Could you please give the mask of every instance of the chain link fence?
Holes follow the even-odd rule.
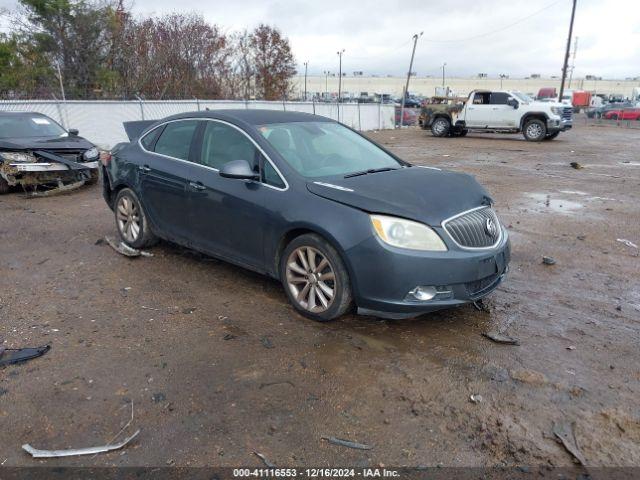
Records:
[[[5,111],[36,112],[44,114],[56,120],[66,128],[77,128],[81,135],[103,148],[110,148],[117,143],[128,140],[122,125],[125,121],[161,119],[168,116],[185,112],[227,109],[264,109],[312,113],[337,120],[352,128],[362,131],[394,129],[394,105],[382,104],[294,102],[242,101],[216,101],[195,99],[193,100],[159,101],[66,101],[44,100],[0,101],[0,110]]]

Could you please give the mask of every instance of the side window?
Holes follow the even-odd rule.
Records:
[[[164,127],[160,126],[148,133],[141,139],[141,143],[145,149],[149,151],[153,151],[153,148],[157,139],[162,132]]]
[[[165,155],[184,160],[188,160],[190,147],[193,136],[198,124],[198,120],[184,120],[171,122],[166,125],[155,145],[154,152]]]
[[[244,160],[248,161],[256,172],[259,171],[260,152],[250,140],[242,133],[236,129],[223,123],[212,121],[208,121],[204,131],[200,159],[201,164],[212,168],[219,169],[225,164],[234,160]]]
[[[490,98],[490,92],[475,92],[473,100],[473,104],[480,105],[484,105],[489,104]]]
[[[491,94],[490,103],[496,105],[506,105],[508,104],[509,94],[502,92],[492,92]]]
[[[279,188],[285,188],[286,185],[280,176],[270,162],[265,159],[263,163],[263,181],[267,184]]]

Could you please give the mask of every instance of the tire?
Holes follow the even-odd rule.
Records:
[[[431,129],[433,136],[438,137],[443,137],[448,135],[450,131],[451,127],[451,123],[447,118],[443,117],[438,117],[432,122]]]
[[[461,137],[465,137],[467,135],[468,131],[468,129],[463,129],[459,132],[459,136]]]
[[[152,246],[157,243],[158,239],[151,230],[144,210],[135,192],[127,187],[118,192],[114,204],[114,214],[116,222],[116,226],[120,239],[129,246],[138,249]]]
[[[536,118],[534,118],[526,121],[523,127],[523,132],[524,138],[528,141],[534,142],[538,142],[544,140],[546,136],[547,131],[546,127],[545,122]]]
[[[298,312],[310,319],[322,322],[334,320],[351,310],[353,306],[353,300],[348,273],[339,254],[333,246],[317,234],[304,234],[291,241],[283,251],[280,261],[280,276],[283,287],[290,302]]]
[[[546,135],[546,136],[544,140],[552,140],[556,138],[559,134],[561,132],[557,131],[552,133]]]
[[[618,120],[618,115],[616,114],[612,114],[612,115],[607,118],[613,120]]]
[[[5,179],[0,177],[0,194],[4,194],[9,192],[10,188],[9,184],[8,183]]]

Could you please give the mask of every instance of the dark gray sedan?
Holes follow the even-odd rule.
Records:
[[[263,110],[220,110],[177,115],[155,122],[134,122],[126,126],[131,142],[118,144],[103,160],[104,196],[114,215],[121,239],[133,248],[149,247],[160,237],[279,279],[291,303],[301,313],[318,321],[332,320],[357,307],[359,313],[399,319],[478,300],[492,291],[505,277],[510,255],[508,235],[491,206],[490,194],[469,175],[409,164],[360,134],[330,119],[309,114]]]

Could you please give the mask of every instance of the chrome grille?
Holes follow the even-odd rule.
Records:
[[[562,119],[565,120],[570,120],[572,119],[573,111],[573,107],[565,107],[563,108]]]
[[[443,222],[443,227],[458,246],[465,248],[490,248],[496,245],[500,241],[502,234],[502,229],[496,214],[490,207],[482,207],[461,214]],[[492,232],[490,227],[491,223],[496,227]]]

